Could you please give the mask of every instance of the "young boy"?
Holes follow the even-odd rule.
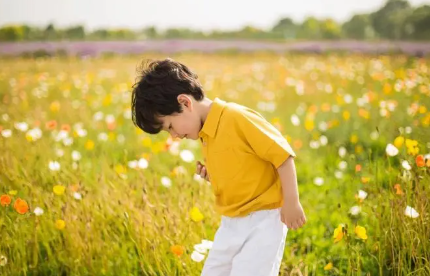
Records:
[[[185,138],[202,141],[204,164],[197,162],[197,173],[211,182],[216,199],[215,210],[221,214],[221,224],[215,235],[214,242],[202,271],[203,276],[227,275],[236,276],[278,276],[285,245],[285,241],[288,229],[296,229],[306,224],[306,218],[299,199],[294,161],[295,153],[281,133],[257,112],[242,105],[216,98],[212,101],[206,97],[196,74],[183,64],[169,58],[151,62],[142,72],[139,81],[133,86],[132,101],[133,123],[147,133],[155,134],[163,130],[168,132],[174,137]]]

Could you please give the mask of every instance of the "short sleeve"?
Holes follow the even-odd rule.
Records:
[[[288,142],[278,129],[268,122],[261,114],[256,111],[241,105],[240,107],[229,108],[229,111],[232,121],[234,121],[234,128],[243,141],[245,141],[259,157],[273,164],[277,169],[289,156],[296,157],[295,153]]]

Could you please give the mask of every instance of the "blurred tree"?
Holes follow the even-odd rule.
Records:
[[[24,36],[25,33],[24,28],[21,26],[10,25],[0,28],[0,41],[20,41],[24,39],[25,35]]]
[[[408,17],[411,13],[412,9],[410,5],[407,1],[403,0],[388,0],[384,6],[379,10],[371,14],[370,18],[371,18],[372,25],[377,34],[382,38],[390,39],[394,39],[398,40],[405,36],[406,32],[405,26],[405,22]]]
[[[291,39],[295,38],[297,32],[298,26],[294,23],[292,19],[288,18],[283,18],[274,26],[273,26],[271,30],[276,38]]]
[[[406,26],[408,34],[408,38],[420,40],[430,40],[430,5],[425,5],[415,9],[406,20]]]
[[[58,38],[58,34],[53,24],[51,23],[45,28],[43,38],[44,36],[44,40],[56,40]]]
[[[321,22],[321,24],[320,31],[321,29],[321,34],[322,38],[327,39],[337,39],[341,38],[341,26],[335,21],[331,19],[327,19]]]
[[[195,31],[187,28],[169,28],[171,29],[167,29],[164,33],[164,38],[171,39],[198,39],[206,37],[206,36],[203,32],[199,31]]]
[[[109,31],[105,29],[98,29],[89,34],[88,37],[92,40],[108,40],[110,36],[109,33]]]
[[[158,33],[156,28],[154,27],[156,26],[151,26],[146,28],[141,31],[141,36],[139,36],[140,38],[149,39],[154,39],[158,37]]]
[[[132,30],[124,29],[114,29],[108,31],[109,37],[109,39],[118,40],[133,40],[136,38],[136,34]]]
[[[358,14],[360,15],[355,15],[348,21],[343,24],[342,27],[343,36],[347,38],[358,39],[374,38],[374,31],[371,24],[369,15],[365,14]]]
[[[74,26],[64,30],[64,36],[66,39],[77,40],[84,40],[85,38],[85,30],[83,26]]]
[[[307,39],[321,39],[321,35],[320,22],[314,17],[309,17],[305,19],[305,20],[300,26],[298,30],[297,35],[298,38]]]

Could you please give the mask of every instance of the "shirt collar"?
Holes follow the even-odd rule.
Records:
[[[199,133],[199,137],[202,138],[205,134],[213,138],[214,137],[218,127],[220,118],[223,110],[225,108],[226,102],[218,98],[215,98],[212,103],[209,110],[207,117],[202,128]]]

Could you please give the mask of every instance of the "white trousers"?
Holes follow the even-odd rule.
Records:
[[[230,217],[222,216],[220,226],[216,233],[212,247],[209,252],[202,271],[201,276],[278,276],[281,263],[283,256],[288,228],[281,220],[280,215],[280,208],[275,209],[264,210],[253,212],[244,217]]]

